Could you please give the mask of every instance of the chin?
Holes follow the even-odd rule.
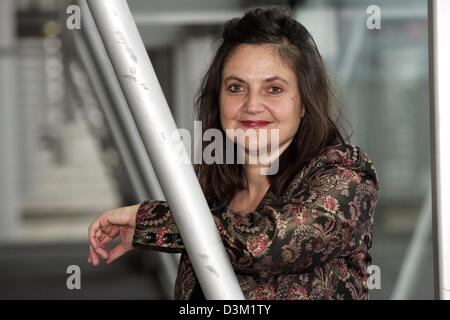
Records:
[[[273,145],[272,147],[270,143],[257,143],[259,142],[246,143],[246,145],[242,144],[243,143],[236,142],[239,148],[244,149],[245,149],[246,152],[254,152],[258,151],[263,152],[267,152],[271,150],[269,149],[273,149]]]

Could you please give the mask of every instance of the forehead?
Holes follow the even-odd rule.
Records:
[[[233,74],[241,76],[258,76],[262,77],[267,76],[281,75],[290,78],[295,78],[295,75],[293,71],[281,58],[275,46],[267,44],[268,45],[257,45],[243,44],[236,48],[234,52],[229,56],[224,65],[222,76],[225,77],[230,74]]]

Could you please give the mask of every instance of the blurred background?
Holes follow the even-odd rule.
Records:
[[[90,30],[89,17],[81,9],[81,31],[67,28],[68,7],[78,2],[58,0],[1,0],[0,8],[0,299],[171,299],[178,256],[148,252],[131,252],[111,265],[94,268],[86,263],[88,255],[87,229],[91,221],[104,210],[134,204],[155,194],[149,179],[142,181],[146,169],[138,166],[138,155],[131,156],[133,132],[128,131],[119,110],[124,101],[102,58],[103,49]],[[193,123],[192,105],[195,93],[213,52],[223,23],[227,20],[243,14],[248,7],[280,5],[292,8],[295,18],[311,31],[324,58],[353,133],[351,141],[366,150],[375,162],[381,185],[375,218],[373,264],[381,269],[381,286],[370,291],[370,299],[434,299],[431,229],[428,59],[427,0],[329,0],[317,1],[199,0],[129,0],[128,2],[178,126],[192,130]],[[68,290],[66,268],[77,264],[81,269],[81,290]],[[366,11],[371,4],[379,7],[381,15],[380,29],[368,29],[366,21],[372,15]]]

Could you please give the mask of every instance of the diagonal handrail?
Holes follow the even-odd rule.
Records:
[[[170,206],[187,251],[206,298],[211,299],[244,299],[242,292],[214,222],[213,218],[182,141],[163,93],[128,6],[125,0],[90,0],[88,4],[125,96],[161,186]]]

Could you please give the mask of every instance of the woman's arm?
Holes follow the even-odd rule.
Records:
[[[360,252],[365,253],[370,245],[374,211],[377,199],[378,184],[375,170],[366,153],[331,150],[327,155],[314,162],[301,175],[300,183],[295,183],[290,198],[271,205],[265,205],[258,212],[242,213],[225,212],[218,210],[212,210],[215,222],[234,267],[244,273],[257,273],[261,276],[286,272],[301,272],[310,270],[325,263],[336,256],[347,256]],[[167,201],[154,200],[145,202],[135,207],[137,212],[132,238],[131,247],[169,252],[179,252],[185,250]],[[93,252],[99,251],[97,246]]]
[[[110,263],[129,251],[136,247],[139,248],[169,252],[179,252],[183,250],[182,242],[170,211],[167,202],[158,200],[150,201],[147,200],[140,204],[118,208],[104,212],[98,216],[90,226],[88,234],[90,247],[88,262],[96,266],[100,261],[100,256],[104,259],[106,263]],[[119,243],[109,251],[107,247],[116,237],[119,237]]]

